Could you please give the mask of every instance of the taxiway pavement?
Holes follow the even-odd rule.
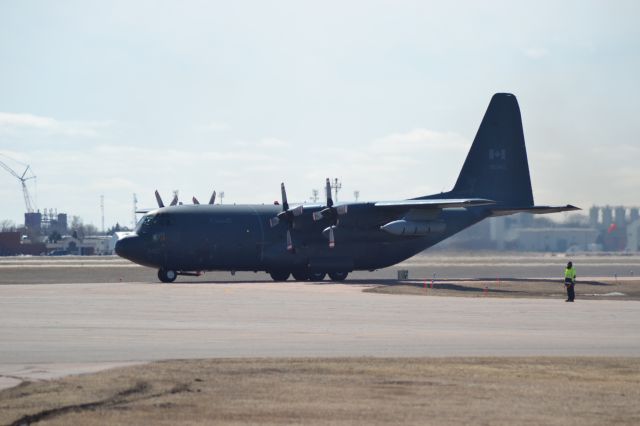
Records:
[[[0,285],[0,375],[17,378],[33,376],[34,372],[44,374],[75,365],[91,371],[101,366],[166,359],[226,357],[443,356],[577,356],[581,355],[614,356],[640,356],[640,304],[630,301],[578,301],[570,305],[562,300],[441,297],[424,297],[363,293],[363,284],[339,284],[238,282],[231,284],[209,283],[195,284],[104,283],[100,284]]]

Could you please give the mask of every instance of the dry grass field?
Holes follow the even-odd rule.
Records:
[[[7,424],[124,424],[379,424],[549,424],[565,425],[640,424],[640,359],[634,358],[416,358],[276,359],[223,359],[157,362],[144,366],[122,368],[50,381],[26,383],[0,392],[0,424]]]

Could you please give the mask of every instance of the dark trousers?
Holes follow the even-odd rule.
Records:
[[[575,284],[569,279],[565,279],[565,284],[567,292],[567,300],[572,301],[574,301],[575,297],[575,293],[574,288]]]

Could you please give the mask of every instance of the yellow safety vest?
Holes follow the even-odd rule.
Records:
[[[571,267],[573,268],[566,268],[565,271],[565,278],[568,278],[572,280],[572,282],[575,281],[576,276],[576,272],[575,268]]]

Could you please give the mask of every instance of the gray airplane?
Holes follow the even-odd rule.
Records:
[[[192,205],[178,205],[177,196],[166,208],[156,190],[159,208],[146,213],[138,223],[134,234],[118,241],[115,248],[118,255],[139,264],[158,269],[158,278],[164,282],[173,282],[178,275],[199,275],[204,271],[267,271],[275,281],[286,281],[291,274],[297,280],[323,280],[327,274],[334,281],[343,281],[351,271],[362,270],[371,271],[396,264],[486,218],[525,212],[539,214],[578,210],[575,206],[534,206],[520,111],[516,98],[513,94],[500,93],[493,96],[453,189],[448,192],[405,200],[333,204],[328,178],[326,182],[326,202],[322,204],[288,205],[284,183],[281,187],[282,203],[271,205],[215,205],[215,191],[208,204],[200,204],[194,197]]]

